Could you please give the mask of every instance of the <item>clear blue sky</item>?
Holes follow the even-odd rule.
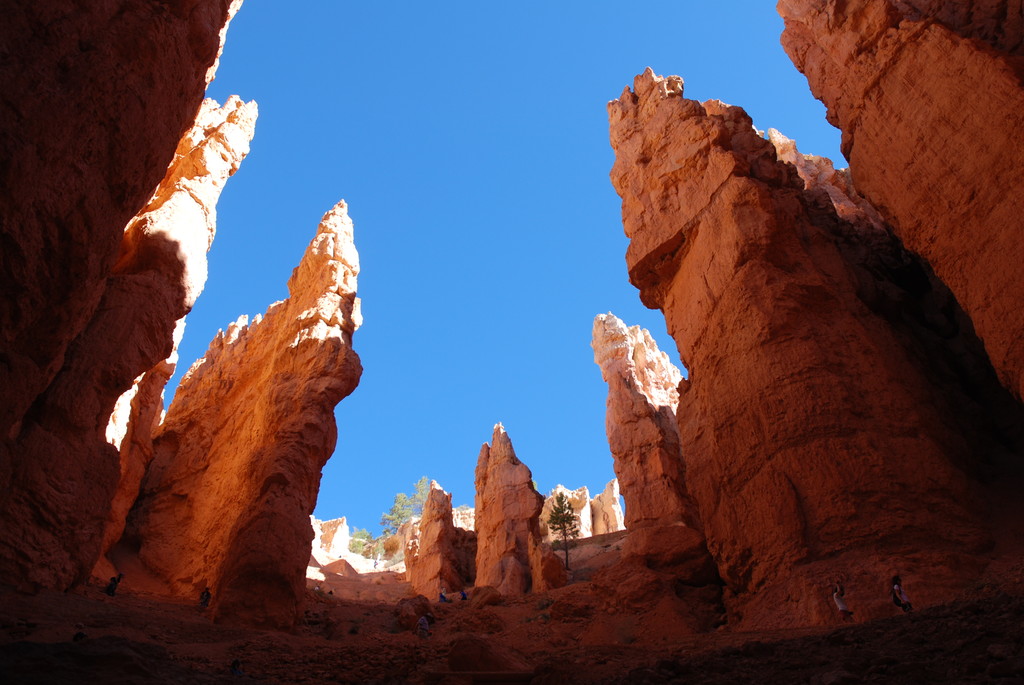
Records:
[[[608,311],[651,330],[662,348],[678,359],[659,312],[644,309],[627,277],[619,201],[607,177],[614,157],[608,143],[606,105],[646,67],[685,78],[685,96],[745,106],[759,128],[775,127],[797,140],[802,150],[839,159],[837,134],[778,44],[782,26],[771,2],[583,1],[493,3],[353,2],[322,0],[293,3],[248,0],[231,25],[219,73],[208,94],[222,102],[230,93],[259,102],[260,115],[251,153],[222,195],[207,287],[189,317],[175,383],[217,332],[241,314],[258,314],[287,294],[285,284],[323,214],[342,197],[349,202],[362,269],[358,282],[365,323],[353,340],[365,368],[360,387],[337,408],[340,440],[324,472],[316,515],[323,519],[347,516],[351,524],[377,532],[379,516],[423,474],[439,481],[457,503],[473,504],[473,473],[480,448],[500,420],[543,492],[557,483],[599,491],[614,474],[604,430],[605,387],[589,346],[593,316]]]

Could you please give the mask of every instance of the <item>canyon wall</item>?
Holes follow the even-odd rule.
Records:
[[[117,400],[142,375],[171,354],[175,323],[187,310],[184,266],[163,258],[176,247],[175,235],[149,235],[135,243],[125,227],[152,195],[170,166],[182,136],[195,121],[204,91],[212,76],[226,27],[240,0],[205,0],[171,5],[143,0],[122,0],[84,7],[70,2],[28,3],[6,11],[0,37],[5,57],[0,63],[0,189],[0,251],[4,255],[0,283],[0,385],[4,390],[0,411],[0,486],[8,495],[0,505],[0,577],[25,589],[43,587],[66,588],[85,579],[100,553],[107,514],[120,477],[119,452],[105,442],[106,425]]]
[[[451,495],[443,490],[436,482],[432,480],[419,523],[419,535],[407,545],[405,553],[406,577],[415,592],[432,599],[437,598],[442,590],[453,592],[472,585],[475,577],[476,534],[455,526],[452,517]]]
[[[971,320],[1003,384],[1020,400],[1024,395],[1024,282],[1016,273],[1024,258],[1021,207],[1024,185],[1019,169],[1024,165],[1024,149],[1017,138],[1024,123],[1024,73],[1022,33],[1024,24],[1020,3],[1005,0],[958,2],[931,0],[857,0],[847,1],[782,0],[777,4],[786,26],[782,42],[798,69],[806,75],[813,93],[827,105],[829,122],[843,130],[843,147],[857,188],[880,212],[909,250],[920,254],[956,297]]]
[[[475,472],[476,495],[475,506],[477,541],[476,564],[476,586],[494,586],[502,595],[517,595],[556,587],[565,583],[565,571],[562,564],[540,540],[539,519],[544,499],[533,487],[531,470],[517,458],[509,437],[501,424],[494,427],[491,444],[482,446]]]
[[[104,555],[121,536],[126,517],[138,493],[142,477],[153,455],[152,434],[163,414],[163,390],[177,363],[177,346],[185,326],[184,314],[190,310],[207,282],[207,254],[216,233],[216,204],[227,180],[235,172],[249,151],[258,111],[255,102],[245,103],[233,96],[222,106],[210,99],[205,100],[191,130],[181,139],[171,166],[150,202],[126,227],[121,256],[100,307],[120,313],[116,321],[100,316],[90,326],[93,354],[83,355],[94,365],[101,357],[103,348],[110,348],[111,330],[132,331],[142,310],[158,322],[159,328],[133,332],[133,338],[163,342],[170,337],[173,345],[171,354],[139,377],[114,407],[129,405],[124,416],[115,410],[106,427],[107,440],[119,450],[121,476],[108,513],[101,550]],[[87,388],[102,385],[93,379],[74,378],[74,384]],[[104,563],[93,575],[106,579],[112,569]],[[93,373],[109,372],[110,363],[97,368],[89,367]],[[123,359],[124,346],[113,351]]]
[[[358,260],[345,204],[340,203],[323,217],[316,235],[288,282],[289,299],[271,305],[264,316],[247,325],[245,316],[215,338],[208,351],[185,375],[153,443],[154,456],[126,529],[124,543],[138,548],[139,559],[181,597],[196,596],[205,585],[212,588],[214,620],[289,629],[297,618],[304,589],[303,577],[313,536],[309,518],[315,505],[322,466],[335,448],[337,432],[332,409],[355,388],[362,371],[351,345],[353,332],[361,322],[356,291]]]
[[[744,111],[712,100],[702,104],[682,97],[682,79],[657,77],[648,69],[608,107],[616,159],[611,176],[622,203],[630,278],[649,307],[661,309],[690,376],[681,386],[677,413],[686,491],[696,504],[699,523],[726,588],[726,607],[739,625],[764,627],[826,621],[832,608],[816,599],[839,570],[863,585],[877,585],[898,569],[929,572],[935,601],[951,598],[979,572],[978,556],[991,541],[983,523],[983,503],[974,479],[987,454],[1001,449],[977,418],[980,401],[970,392],[986,384],[983,355],[954,299],[914,256],[870,217],[843,218],[825,189],[807,186],[795,167],[780,161],[773,145],[756,132]],[[861,615],[885,611],[881,598]],[[973,389],[962,379],[977,371]],[[627,527],[632,503],[627,493]]]

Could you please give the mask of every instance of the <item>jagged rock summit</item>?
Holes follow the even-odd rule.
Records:
[[[499,423],[494,428],[491,443],[482,445],[475,472],[476,492],[475,504],[477,540],[476,567],[476,586],[493,586],[503,595],[517,595],[559,586],[565,583],[565,568],[541,540],[538,520],[545,500],[533,487],[531,470],[518,459],[504,427]]]
[[[215,338],[205,356],[196,362],[182,380],[165,420],[154,436],[154,457],[129,521],[126,538],[139,548],[139,559],[181,596],[195,596],[204,585],[214,590],[213,612],[216,619],[290,629],[297,617],[304,588],[303,577],[313,536],[309,518],[315,504],[322,467],[335,447],[337,432],[332,409],[356,388],[362,369],[352,346],[352,335],[361,322],[356,291],[358,260],[346,206],[342,201],[323,217],[315,237],[288,283],[290,296],[248,324],[244,316]]]

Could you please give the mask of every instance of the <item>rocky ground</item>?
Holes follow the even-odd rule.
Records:
[[[133,586],[129,574],[115,598],[90,585],[69,593],[43,592],[34,597],[0,589],[0,683],[210,683],[233,682],[290,683],[422,683],[527,682],[558,685],[573,683],[810,683],[816,685],[869,682],[888,683],[1024,683],[1024,589],[1017,572],[1004,574],[1014,582],[981,584],[961,601],[903,614],[893,607],[894,616],[870,622],[753,633],[733,632],[726,626],[706,635],[689,635],[669,613],[654,606],[634,613],[604,608],[588,578],[618,557],[621,536],[573,550],[577,582],[559,590],[483,605],[479,602],[431,603],[436,620],[432,636],[421,640],[397,617],[396,603],[411,592],[390,573],[367,574],[337,587],[334,596],[310,590],[303,623],[291,634],[215,625],[194,602],[168,600]],[[238,659],[243,675],[231,675],[230,665]]]

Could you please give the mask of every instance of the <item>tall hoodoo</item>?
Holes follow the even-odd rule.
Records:
[[[992,446],[957,408],[972,403],[951,368],[964,361],[949,349],[971,350],[971,342],[963,332],[953,344],[942,336],[957,328],[955,302],[888,233],[865,229],[872,222],[844,220],[822,188],[807,187],[793,166],[778,161],[774,146],[757,133],[743,110],[714,101],[700,103],[682,98],[682,79],[657,77],[649,69],[608,108],[616,159],[611,176],[622,203],[630,277],[647,306],[661,309],[691,377],[681,387],[678,414],[680,443],[686,459],[686,489],[696,503],[707,543],[734,598],[727,601],[751,625],[822,621],[830,607],[787,599],[805,597],[839,566],[866,581],[887,575],[893,562],[929,564],[937,597],[949,597],[978,570],[969,555],[987,543],[975,487],[964,471],[975,465],[977,452]]]
[[[1023,222],[1020,210],[1024,189],[1024,147],[1018,142],[1024,123],[1024,71],[1020,68],[1024,30],[1019,4],[1003,2],[941,2],[934,0],[853,0],[849,1],[781,0],[777,6],[787,25],[781,41],[796,65],[806,76],[813,93],[828,106],[828,120],[843,131],[843,147],[858,189],[876,206],[908,248],[921,255],[955,295],[970,318],[1003,385],[1020,399],[1024,397],[1024,281],[1019,276],[1019,266],[1024,260]]]
[[[504,595],[524,594],[532,590],[541,590],[564,583],[564,570],[549,548],[540,542],[539,517],[545,499],[533,488],[531,470],[517,458],[510,439],[500,422],[494,429],[491,444],[482,445],[475,473],[476,492],[475,503],[477,540],[476,567],[476,586],[494,586]]]
[[[648,331],[637,326],[628,327],[619,319],[610,313],[595,316],[591,342],[595,359],[608,386],[606,430],[619,486],[627,505],[625,524],[631,530],[653,525],[678,523],[695,524],[695,510],[686,493],[684,460],[680,444],[676,413],[679,400],[678,386],[682,380],[681,373],[658,348]]]
[[[168,172],[146,207],[127,225],[118,266],[119,278],[111,283],[104,297],[105,309],[128,311],[143,309],[140,293],[148,297],[145,303],[154,308],[155,297],[149,289],[140,287],[140,280],[156,280],[170,298],[160,332],[145,331],[147,340],[165,341],[169,337],[174,341],[171,354],[139,377],[116,404],[126,411],[113,413],[106,428],[107,440],[119,450],[121,477],[108,514],[102,550],[104,555],[121,536],[126,516],[135,499],[145,470],[152,458],[152,435],[163,413],[163,390],[177,364],[177,347],[184,330],[184,313],[190,311],[204,286],[207,275],[207,254],[216,233],[216,204],[228,178],[236,172],[247,154],[255,131],[257,112],[256,102],[244,103],[234,95],[222,106],[210,99],[205,100],[191,130],[182,138]],[[109,321],[101,320],[102,325],[95,328],[94,347],[109,346]],[[95,574],[102,578],[109,576],[111,568],[102,568]],[[124,328],[131,328],[130,322],[117,322]],[[113,353],[123,355],[123,347]]]
[[[342,201],[322,218],[317,234],[288,282],[290,298],[274,304],[247,326],[245,316],[215,338],[205,356],[196,362],[181,382],[165,420],[154,438],[154,456],[125,534],[137,546],[141,561],[164,578],[175,592],[189,597],[208,584],[213,590],[215,618],[289,629],[296,621],[303,589],[303,576],[313,535],[309,519],[315,504],[322,467],[335,447],[337,432],[332,409],[356,388],[362,369],[352,346],[352,334],[361,322],[356,287],[359,260],[353,243],[352,224]]]
[[[432,481],[419,524],[419,536],[406,547],[407,578],[414,591],[430,598],[436,598],[441,590],[455,591],[471,584],[474,578],[475,548],[475,534],[455,526],[452,518],[451,495],[443,490],[436,482]]]
[[[55,9],[44,2],[5,13],[0,40],[8,57],[0,67],[0,244],[4,245],[0,290],[6,294],[0,306],[0,488],[10,495],[0,504],[0,577],[24,587],[65,588],[87,578],[103,548],[112,500],[122,474],[118,450],[106,443],[107,424],[119,398],[172,354],[176,322],[189,310],[205,278],[195,266],[204,264],[217,189],[198,196],[211,215],[196,225],[191,216],[170,223],[163,215],[158,231],[145,231],[133,219],[155,192],[172,196],[175,172],[185,185],[200,187],[188,178],[218,176],[220,186],[246,152],[248,139],[243,146],[214,161],[229,169],[181,169],[180,156],[205,145],[211,108],[201,105],[202,95],[212,77],[229,19],[241,0],[202,0],[180,13],[160,3],[121,0],[82,8]],[[150,397],[155,383],[146,383],[135,394],[140,398]],[[255,106],[229,103],[223,112]],[[124,500],[113,503],[123,517]]]

